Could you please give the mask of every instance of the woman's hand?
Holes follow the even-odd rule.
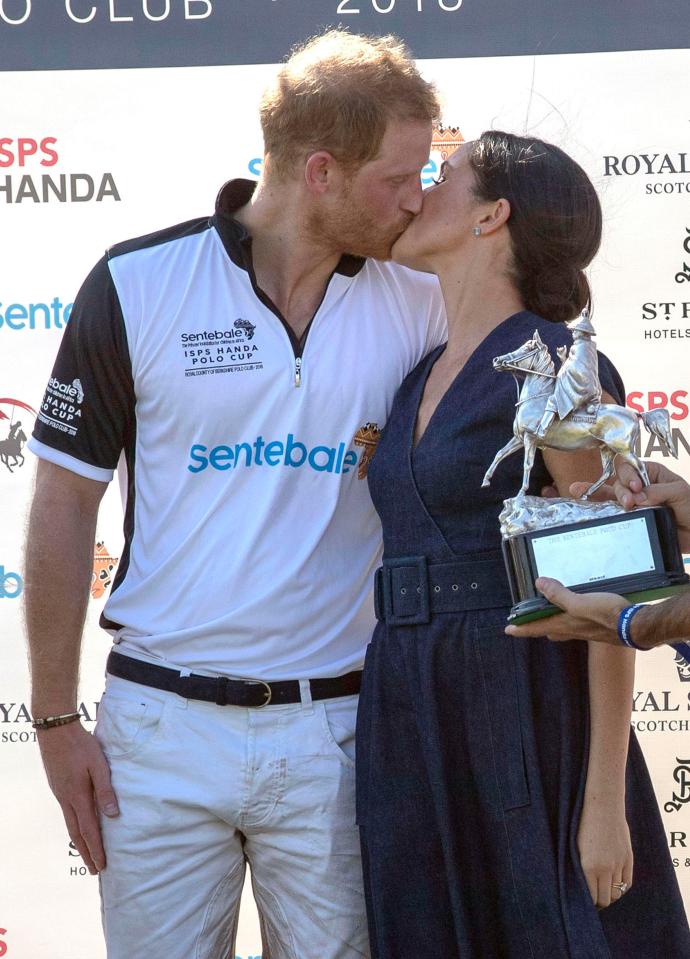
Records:
[[[625,815],[623,801],[594,796],[587,789],[578,832],[577,843],[581,864],[594,905],[601,910],[620,898],[625,893],[615,884],[626,883],[626,891],[630,889],[633,879],[633,855],[629,831]]]

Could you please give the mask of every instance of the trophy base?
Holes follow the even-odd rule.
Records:
[[[573,587],[572,592],[614,592],[629,600],[631,604],[651,602],[669,597],[690,588],[690,577],[685,575],[683,581],[669,582],[662,584],[640,589],[627,590],[615,589],[610,581],[605,588],[597,588],[591,585],[587,587]],[[562,613],[561,609],[548,602],[544,597],[526,600],[516,604],[512,607],[507,620],[510,625],[519,625],[543,618],[547,618]]]
[[[617,509],[613,515],[599,515],[596,504],[586,504],[564,501],[556,504],[556,519],[566,511],[567,522],[550,522],[538,497],[506,501],[505,517],[520,519],[520,526],[513,525],[511,533],[503,538],[503,550],[513,603],[507,622],[515,625],[558,614],[561,610],[550,603],[537,590],[535,582],[539,576],[555,578],[576,593],[608,592],[624,596],[632,602],[645,602],[661,599],[690,586],[690,578],[686,573],[678,542],[673,513],[668,507],[649,507],[627,512]]]

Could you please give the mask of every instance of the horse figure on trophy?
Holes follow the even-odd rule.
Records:
[[[619,405],[602,403],[596,349],[591,338],[594,332],[585,310],[580,318],[569,325],[574,340],[569,352],[563,347],[557,351],[562,364],[557,376],[549,350],[535,330],[534,337],[513,352],[494,358],[493,366],[496,371],[511,371],[518,383],[519,394],[512,438],[496,455],[483,480],[483,486],[488,486],[497,466],[502,460],[521,449],[524,453],[523,483],[518,495],[526,495],[536,450],[547,447],[565,451],[598,447],[602,462],[602,475],[581,498],[588,498],[613,475],[616,455],[620,456],[637,470],[646,486],[649,482],[647,471],[636,450],[639,446],[640,418],[647,430],[657,436],[668,453],[677,457],[672,438],[668,410],[660,409],[640,414]],[[525,374],[521,390],[515,373]]]

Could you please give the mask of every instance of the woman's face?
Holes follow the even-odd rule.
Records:
[[[475,177],[468,159],[473,143],[464,143],[442,165],[437,182],[424,192],[422,209],[392,247],[392,259],[413,269],[430,270],[434,260],[439,254],[458,252],[465,243],[473,241],[472,230],[478,222],[482,204],[474,194]]]

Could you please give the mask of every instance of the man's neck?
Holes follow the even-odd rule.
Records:
[[[275,186],[260,182],[250,202],[236,212],[235,218],[243,224],[252,238],[252,262],[257,284],[276,306],[298,338],[302,336],[323,298],[328,282],[340,259],[342,251],[327,247],[322,239],[311,236],[307,227],[301,192],[290,183],[281,183]]]

